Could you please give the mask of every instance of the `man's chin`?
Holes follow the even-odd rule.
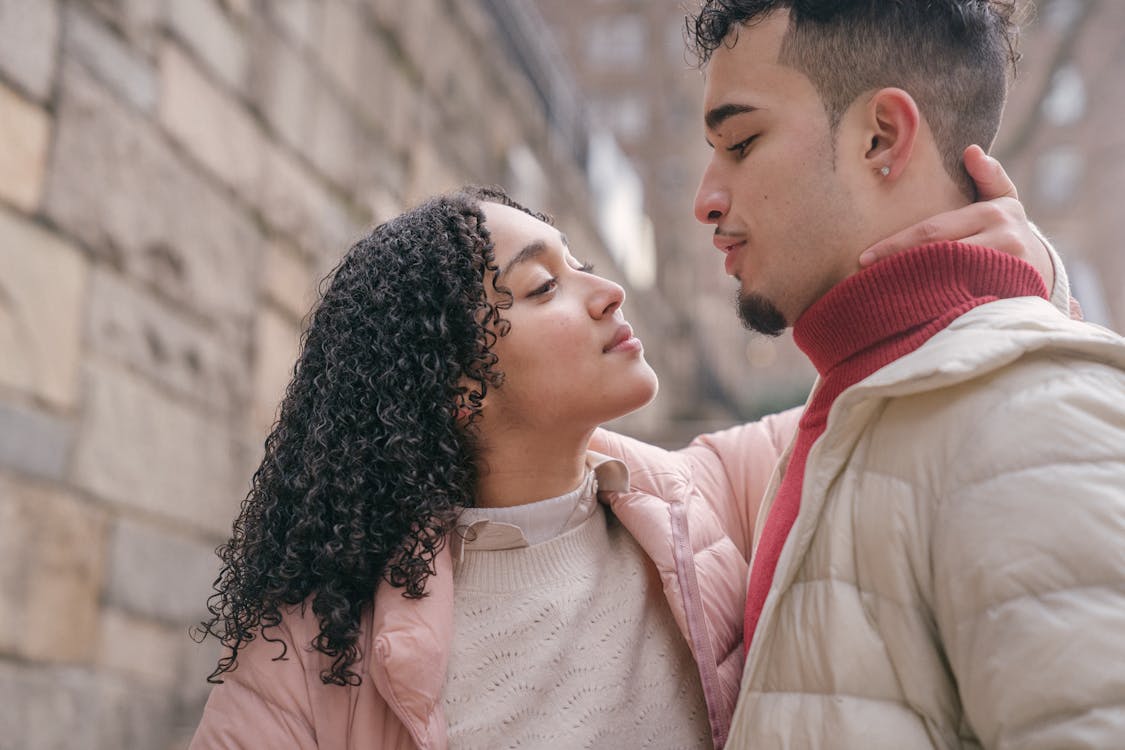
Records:
[[[737,301],[737,312],[742,323],[747,329],[773,337],[779,336],[788,326],[785,315],[769,300],[758,293],[740,292]]]

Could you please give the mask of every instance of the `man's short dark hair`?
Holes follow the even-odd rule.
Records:
[[[820,94],[833,134],[848,106],[863,92],[886,87],[900,87],[914,98],[933,133],[945,167],[968,198],[975,199],[975,189],[961,161],[964,148],[973,143],[989,148],[997,132],[1006,95],[1008,70],[1017,60],[1016,0],[703,0],[701,9],[687,21],[687,41],[701,68],[721,44],[734,42],[740,27],[758,22],[775,10],[788,10],[791,24],[782,45],[778,61],[807,75]]]

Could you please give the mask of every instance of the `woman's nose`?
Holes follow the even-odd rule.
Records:
[[[618,284],[610,280],[598,277],[598,288],[590,299],[590,315],[596,319],[600,319],[612,315],[624,302],[626,295],[625,290]]]

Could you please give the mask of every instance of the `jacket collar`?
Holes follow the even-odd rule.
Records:
[[[420,599],[406,599],[400,590],[383,581],[376,591],[371,619],[371,650],[368,659],[368,673],[389,705],[420,747],[445,747],[447,726],[441,701],[445,682],[450,648],[454,634],[452,541],[444,547],[434,560],[434,573],[427,581],[426,596]],[[611,457],[589,451],[586,463],[594,472],[598,482],[600,500],[603,491],[625,491],[629,485],[629,472],[624,463]]]

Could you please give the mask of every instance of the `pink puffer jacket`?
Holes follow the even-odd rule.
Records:
[[[251,748],[413,749],[442,750],[448,746],[442,696],[453,626],[453,573],[449,546],[436,559],[436,573],[427,584],[428,597],[410,600],[385,583],[378,588],[373,606],[363,617],[358,644],[364,656],[355,667],[362,680],[355,686],[324,685],[319,677],[332,660],[308,646],[318,631],[310,609],[295,607],[269,635],[271,642],[258,638],[240,651],[237,669],[213,690],[190,749]],[[613,481],[612,472],[599,472],[600,497],[638,541],[659,572],[669,604],[698,664],[716,748],[724,745],[742,673],[741,630],[746,589],[747,564],[757,509],[778,458],[796,431],[797,409],[760,421],[698,438],[682,451],[670,452],[609,432],[598,431],[591,448],[624,461],[629,469],[628,483]],[[282,649],[276,638],[287,644],[286,660],[276,660]]]

